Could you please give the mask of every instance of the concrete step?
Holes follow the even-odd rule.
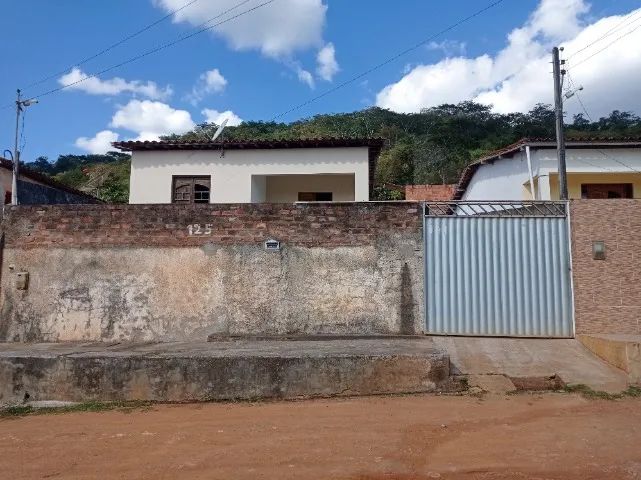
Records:
[[[430,339],[389,339],[350,339],[315,341],[239,340],[224,342],[143,344],[0,344],[0,404],[16,404],[26,400],[89,401],[149,400],[154,401],[178,401],[245,400],[267,398],[287,398],[432,392],[451,388],[448,355],[434,346]]]
[[[626,372],[631,383],[641,383],[641,335],[593,334],[588,335],[579,335],[578,337],[582,344],[597,356],[612,365]]]
[[[431,337],[436,347],[446,351],[450,358],[452,375],[502,375],[511,379],[518,389],[526,390],[541,389],[546,385],[574,385],[585,384],[594,390],[612,393],[619,393],[627,388],[629,382],[626,374],[602,361],[585,348],[578,340],[572,339],[486,338],[482,337],[436,337]],[[542,381],[541,387],[537,389],[535,384]]]

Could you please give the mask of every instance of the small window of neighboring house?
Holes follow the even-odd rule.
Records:
[[[633,198],[633,184],[581,184],[581,198],[586,199],[600,199]]]
[[[172,195],[172,203],[186,204],[197,203],[209,203],[210,199],[211,181],[210,177],[201,177],[173,176]]]
[[[298,202],[329,202],[333,201],[333,192],[298,192]]]
[[[4,204],[7,205],[11,204],[12,198],[12,192],[10,191],[5,191],[5,193]]]

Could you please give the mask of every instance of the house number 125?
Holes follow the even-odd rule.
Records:
[[[187,229],[188,229],[189,236],[193,236],[212,235],[212,230],[213,224],[207,224],[203,225],[199,224],[195,224],[191,225],[188,225]]]

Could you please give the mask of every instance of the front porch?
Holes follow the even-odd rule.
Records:
[[[285,203],[322,201],[351,202],[363,199],[368,200],[368,190],[362,186],[358,192],[354,174],[284,174],[280,175],[251,175],[251,203]]]
[[[641,198],[641,172],[631,172],[627,173],[602,171],[604,172],[568,172],[567,177],[569,198],[573,200],[580,199],[634,198]],[[534,177],[533,183],[536,200],[560,200],[558,172],[548,172]],[[532,190],[529,180],[523,184],[524,194],[524,199],[532,199]]]

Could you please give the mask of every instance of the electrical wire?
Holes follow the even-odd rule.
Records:
[[[213,21],[235,10],[248,3],[253,0],[244,0],[232,7],[198,25],[199,30],[191,34],[179,38],[172,42],[165,44],[160,47],[153,49],[119,64],[108,68],[96,74],[86,76],[79,80],[70,84],[45,92],[33,98],[48,95],[85,81],[104,73],[147,56],[151,54],[174,45],[203,32],[215,28],[215,27],[248,13],[274,1],[272,0],[248,10],[215,25],[205,28],[201,28]],[[192,2],[171,13],[176,13],[199,0],[193,0]],[[0,108],[1,111],[13,107],[13,102]],[[166,17],[156,22],[157,24],[165,18]],[[68,71],[65,70],[59,73],[64,73]],[[91,58],[97,58],[98,54]],[[37,82],[31,85],[34,85],[41,82]],[[59,74],[48,77],[51,78]]]
[[[431,41],[480,15],[502,3],[505,0],[498,0],[491,3],[485,7],[462,19],[425,39],[378,64],[320,94],[273,117],[272,122],[329,95],[357,81],[375,71],[391,63],[409,53],[423,46]]]
[[[182,36],[175,40],[162,45],[130,58],[129,59],[104,69],[94,74],[88,75],[76,81],[30,97],[36,99],[53,94],[73,86],[84,82],[92,78],[96,78],[103,74],[146,57],[182,42],[195,36],[215,28],[245,15],[270,4],[278,0],[268,0],[258,5],[226,19],[209,26],[200,29],[187,35]],[[239,7],[238,5],[223,12],[214,18],[219,18]],[[251,0],[244,0],[241,5],[247,2]],[[214,19],[212,19],[205,23],[208,23]]]
[[[641,173],[641,171],[638,170],[618,159],[608,154],[602,150],[597,148],[593,148],[598,152],[606,158],[611,160],[619,164],[636,173]],[[574,96],[576,96],[578,102],[591,123],[594,123],[594,121],[581,98],[578,91],[574,91]],[[568,79],[571,86],[575,89],[575,84],[572,79],[568,71]],[[611,171],[616,172],[616,170],[601,166],[598,168],[606,169]],[[597,166],[586,161],[580,160],[586,163]]]
[[[641,23],[633,29],[618,37],[614,40],[601,49],[595,52],[591,55],[583,59],[577,63],[572,66],[572,68],[575,68],[591,59],[592,58],[606,50],[619,41],[629,35],[633,33],[641,27]]]
[[[20,145],[19,151],[23,152],[26,145],[25,124],[26,113],[27,109],[26,108],[22,110],[22,117],[21,122],[22,120],[21,128],[19,145]]]
[[[66,73],[75,67],[78,67],[87,63],[99,57],[132,39],[151,29],[176,14],[201,0],[192,0],[177,9],[172,11],[166,15],[141,29],[127,36],[94,54],[79,61],[61,71],[43,78],[28,85],[24,88],[30,88],[34,86],[39,85],[47,81]]]
[[[641,18],[641,12],[636,12],[637,14],[635,19],[629,22],[628,21],[630,16],[634,14],[634,10],[624,17],[624,19],[615,26],[607,31],[603,35],[587,45],[573,53],[565,60],[569,60],[578,54],[584,51],[597,43],[613,34],[620,30],[622,26],[628,26],[634,23]]]

